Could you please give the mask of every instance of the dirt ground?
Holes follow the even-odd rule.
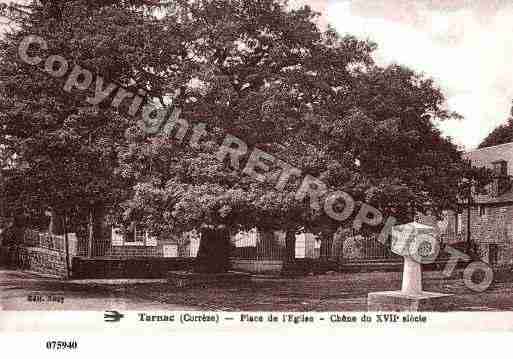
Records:
[[[94,311],[117,310],[135,310],[139,309],[156,310],[167,310],[171,311],[197,309],[183,306],[177,306],[127,295],[123,288],[129,288],[134,281],[127,281],[122,285],[118,284],[112,285],[105,281],[65,281],[58,279],[44,277],[31,273],[10,270],[0,269],[0,310],[89,310]]]
[[[220,286],[208,286],[196,288],[160,288],[153,285],[136,285],[126,288],[126,295],[167,303],[199,307],[205,310],[252,311],[366,311],[367,293],[378,291],[399,290],[401,286],[401,273],[388,273],[372,272],[370,273],[339,273],[290,279],[282,278],[267,278],[253,279],[250,283]],[[495,283],[486,291],[482,293],[473,292],[464,285],[460,272],[455,273],[453,278],[447,279],[439,272],[426,272],[423,277],[424,290],[450,294],[454,294],[452,311],[492,311],[513,310],[513,282]]]
[[[164,280],[156,281],[66,281],[44,278],[21,272],[0,270],[0,308],[4,310],[104,310],[108,309],[141,310],[195,310],[262,311],[366,311],[366,295],[370,292],[400,289],[401,274],[373,272],[369,273],[337,273],[297,278],[282,278],[260,277],[253,278],[250,282],[225,285],[216,284],[192,288],[176,288]],[[423,281],[425,290],[453,294],[453,311],[494,311],[513,310],[513,281],[495,283],[483,293],[476,293],[465,287],[459,272],[451,279],[444,278],[440,272],[425,272]],[[43,303],[28,300],[28,296],[52,297],[57,302],[47,301]],[[63,298],[63,303],[58,302],[58,298]]]

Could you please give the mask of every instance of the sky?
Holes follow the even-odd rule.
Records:
[[[288,0],[293,6],[307,3],[323,14],[320,21],[324,27],[329,23],[341,33],[350,33],[362,38],[369,38],[379,45],[374,57],[380,65],[395,63],[403,64],[434,79],[447,98],[447,107],[463,115],[464,119],[460,121],[447,121],[438,125],[444,134],[453,138],[454,142],[468,150],[476,147],[497,126],[506,122],[510,114],[513,98],[513,68],[511,64],[513,57],[513,2],[507,0]]]
[[[380,46],[374,56],[380,65],[395,63],[403,64],[434,79],[447,98],[447,107],[463,115],[464,121],[447,121],[438,125],[444,134],[453,138],[454,142],[468,150],[474,148],[495,128],[506,121],[510,115],[513,96],[513,2],[501,0],[318,0],[292,0],[293,3],[308,3],[323,14],[322,22],[331,24],[341,33],[350,33],[362,38],[369,38]]]

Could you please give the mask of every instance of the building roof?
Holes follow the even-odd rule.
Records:
[[[474,200],[479,204],[496,204],[513,203],[513,191],[510,190],[502,195],[497,197],[492,197],[485,195],[480,195]]]
[[[465,153],[463,157],[471,160],[473,165],[479,167],[485,167],[492,168],[494,162],[503,160],[508,162],[508,174],[513,176],[513,142],[500,145],[478,149]]]
[[[433,228],[434,227],[415,221],[413,222],[408,223],[401,225],[395,226],[394,229],[399,231],[412,230],[421,230],[419,231],[428,230],[432,230]]]
[[[463,157],[470,160],[475,167],[482,167],[493,168],[493,163],[499,161],[506,161],[508,164],[508,175],[513,176],[513,142],[509,143],[478,149],[465,153]],[[476,202],[481,203],[506,203],[513,202],[513,190],[511,190],[497,197],[492,197],[485,195],[476,196]]]

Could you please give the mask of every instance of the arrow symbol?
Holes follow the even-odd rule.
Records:
[[[125,316],[117,311],[106,311],[106,313],[104,315],[105,322],[119,322]]]

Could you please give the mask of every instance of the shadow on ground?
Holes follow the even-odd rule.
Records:
[[[0,308],[11,310],[101,310],[111,309],[115,306],[120,309],[205,310],[242,311],[365,311],[367,295],[369,292],[401,289],[401,274],[392,272],[384,273],[377,272],[365,273],[338,273],[297,278],[284,278],[254,277],[250,282],[226,284],[211,284],[199,287],[187,288],[178,288],[164,281],[151,281],[147,283],[141,283],[128,280],[123,283],[116,281],[110,282],[93,280],[72,282],[46,278],[20,272],[0,270]],[[488,290],[482,293],[476,293],[465,287],[459,271],[452,278],[446,278],[439,272],[425,272],[423,281],[425,290],[450,294],[454,294],[453,304],[456,311],[498,311],[513,310],[513,284],[511,280],[493,284]],[[27,305],[27,295],[44,294],[59,295],[65,297],[67,305],[41,306]]]
[[[141,297],[148,300],[198,307],[207,310],[250,311],[366,311],[367,293],[376,291],[397,290],[401,288],[401,273],[361,273],[322,275],[291,279],[277,278],[256,278],[250,283],[234,285],[212,285],[194,288],[174,288],[168,285],[136,285],[126,288],[126,295]],[[495,283],[486,291],[482,293],[473,292],[464,285],[461,272],[456,272],[452,278],[446,278],[439,272],[427,272],[424,276],[424,290],[454,294],[453,311],[500,311],[513,309],[513,286],[511,282]]]

